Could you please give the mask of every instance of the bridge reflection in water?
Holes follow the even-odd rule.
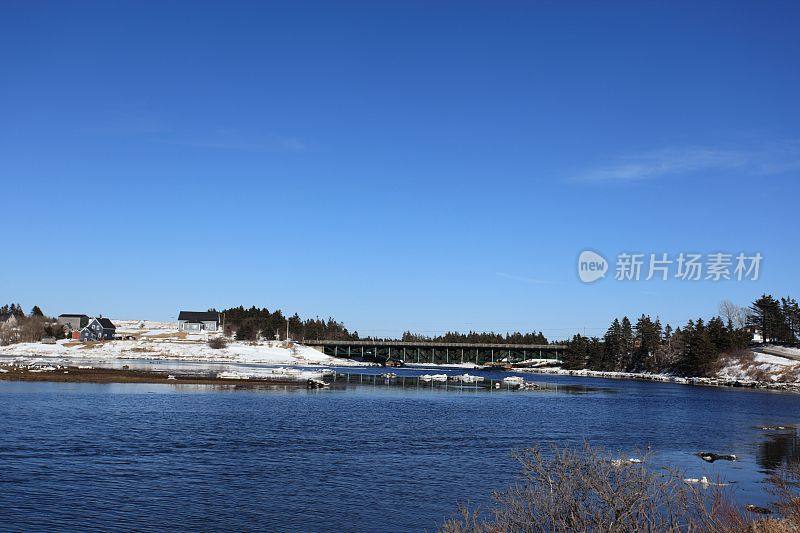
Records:
[[[543,345],[454,343],[428,342],[378,341],[361,340],[357,341],[311,340],[306,339],[301,342],[306,345],[317,349],[327,355],[378,361],[385,361],[391,358],[408,363],[433,364],[447,364],[470,363],[480,364],[503,363],[514,364],[533,359],[559,359],[566,347],[562,345],[548,344]]]

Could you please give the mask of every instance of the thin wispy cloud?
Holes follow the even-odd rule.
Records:
[[[731,170],[752,175],[768,175],[800,170],[800,140],[776,143],[754,149],[726,149],[707,147],[668,148],[619,157],[610,163],[586,170],[572,177],[572,181],[587,182],[632,182],[707,172]]]
[[[559,283],[554,281],[535,278],[530,277],[511,274],[503,272],[496,272],[496,275],[502,278],[524,283],[531,284],[554,284]]]

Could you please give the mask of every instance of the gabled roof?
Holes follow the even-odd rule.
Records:
[[[4,313],[0,314],[0,322],[5,322],[9,320],[14,317],[13,313],[9,312]]]
[[[59,318],[89,318],[87,315],[83,314],[63,314],[59,315]]]
[[[115,325],[107,318],[103,317],[96,318],[104,329],[116,329]]]
[[[206,312],[184,311],[180,311],[178,318],[179,321],[198,322],[210,321],[214,321],[219,322],[219,312]]]

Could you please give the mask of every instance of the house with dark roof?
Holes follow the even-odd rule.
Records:
[[[115,325],[107,318],[101,316],[90,320],[88,324],[80,331],[80,341],[88,341],[111,340],[114,338],[116,331]]]
[[[65,330],[68,335],[73,331],[79,331],[88,325],[90,317],[84,314],[60,314],[57,319],[57,323],[65,328]]]
[[[220,322],[220,316],[218,312],[212,312],[180,311],[178,318],[178,330],[182,331],[195,333],[203,331],[208,331],[213,332],[218,331]]]

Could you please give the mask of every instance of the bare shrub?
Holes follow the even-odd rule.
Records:
[[[737,510],[723,489],[713,487],[703,490],[687,484],[677,472],[650,469],[645,463],[615,460],[608,453],[585,444],[582,448],[552,448],[547,455],[537,448],[528,449],[517,455],[522,467],[521,479],[509,489],[493,494],[494,503],[490,519],[482,520],[475,511],[462,507],[459,515],[445,522],[441,530],[448,533],[501,531],[552,532],[590,531],[597,532],[661,531],[740,531],[750,529],[755,522]]]
[[[773,494],[777,498],[777,502],[776,506],[782,515],[781,525],[788,528],[783,530],[775,529],[773,531],[800,531],[800,494],[798,494],[798,487],[800,487],[800,461],[795,459],[784,464],[780,470],[772,476],[770,480]]]
[[[754,366],[746,371],[748,378],[754,381],[763,382],[767,382],[771,381],[769,372],[768,372],[763,369]]]
[[[722,317],[736,329],[744,328],[747,324],[747,309],[739,306],[728,300],[723,300],[719,305],[719,312]]]
[[[0,327],[0,346],[4,346],[12,344],[19,342],[18,337],[19,337],[18,332],[16,328],[4,327]]]
[[[40,317],[27,317],[29,318],[20,319],[20,324],[18,328],[19,332],[19,342],[39,342],[45,334],[45,321]]]
[[[795,383],[800,381],[800,367],[786,367],[785,369],[781,370],[777,373],[776,381],[782,383]]]
[[[755,364],[755,354],[751,350],[745,349],[737,349],[723,355],[723,357],[733,361],[743,366],[747,366]]]
[[[6,345],[18,343],[23,343],[38,342],[45,336],[54,336],[51,332],[51,325],[42,317],[37,315],[29,317],[18,317],[16,325],[10,326],[5,324],[0,327],[0,345]]]
[[[208,346],[213,349],[222,349],[227,347],[228,343],[227,339],[224,337],[214,337],[208,340]]]

